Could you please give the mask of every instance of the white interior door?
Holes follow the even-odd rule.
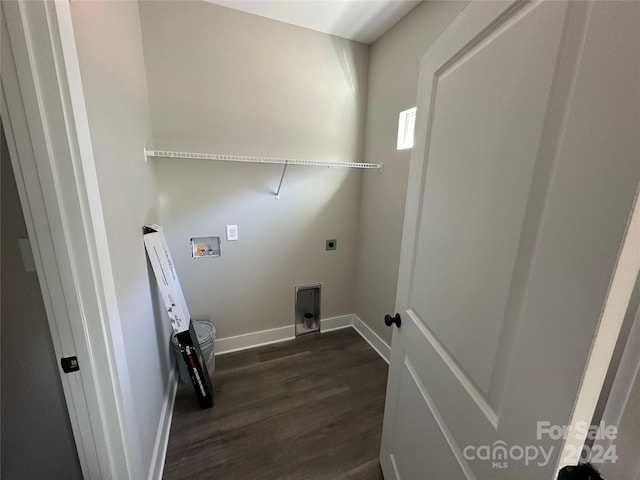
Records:
[[[568,424],[630,215],[640,174],[639,67],[640,4],[636,2],[471,2],[422,59],[415,146],[412,154],[396,308],[402,318],[402,326],[394,329],[381,454],[383,472],[386,480],[551,479],[558,463],[563,440],[556,429]]]

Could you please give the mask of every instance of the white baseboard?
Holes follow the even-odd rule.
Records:
[[[267,330],[260,331],[242,335],[216,339],[215,344],[215,354],[220,355],[234,352],[289,340],[295,338],[295,326],[286,326]],[[351,326],[353,322],[353,315],[344,315],[342,316],[332,317],[321,320],[321,331],[330,331]]]
[[[178,384],[178,373],[176,368],[173,368],[168,387],[166,392],[156,437],[153,454],[150,466],[148,480],[160,480],[162,479],[168,444],[169,436],[173,413],[176,392]]]
[[[217,339],[215,342],[215,354],[219,355],[247,349],[270,344],[288,340],[295,338],[295,327],[293,325],[255,332],[247,334]]]
[[[388,364],[390,362],[391,347],[379,336],[361,319],[357,315],[353,314],[353,327],[370,345]]]
[[[287,326],[245,334],[224,338],[216,339],[215,344],[215,354],[220,355],[280,342],[295,338],[295,330],[294,326]],[[355,329],[388,364],[390,360],[390,346],[355,314],[345,315],[327,318],[321,320],[321,332],[328,332],[334,330],[351,327]]]
[[[353,321],[354,315],[349,314],[347,315],[337,316],[324,319],[321,320],[321,332],[327,332],[344,328],[347,328],[353,325]]]

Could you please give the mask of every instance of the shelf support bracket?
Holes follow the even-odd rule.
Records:
[[[280,199],[280,194],[281,188],[286,171],[288,166],[288,162],[286,163],[285,163],[283,168],[279,184],[277,190],[277,192],[275,194],[275,199],[278,200]]]

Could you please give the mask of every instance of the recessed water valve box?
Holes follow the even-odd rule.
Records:
[[[220,246],[220,237],[210,236],[212,237],[195,237],[191,238],[191,249],[193,258],[205,258],[218,257],[221,255]]]

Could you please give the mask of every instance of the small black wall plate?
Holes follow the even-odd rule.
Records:
[[[76,356],[73,356],[69,357],[65,357],[61,358],[61,364],[62,368],[65,373],[69,373],[74,372],[79,370],[79,366],[78,361]]]

